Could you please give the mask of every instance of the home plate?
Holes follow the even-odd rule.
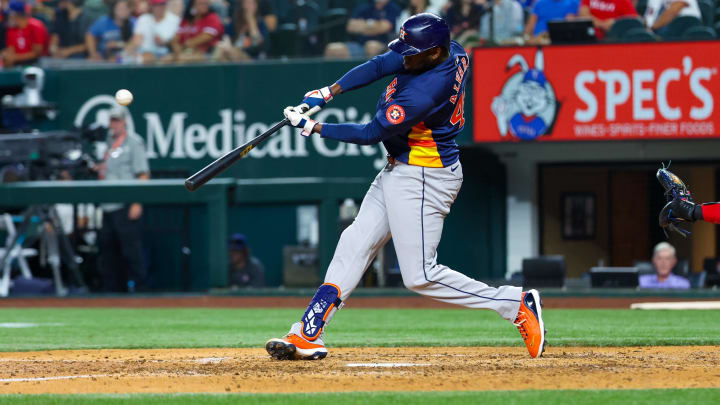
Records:
[[[345,367],[357,367],[380,368],[405,367],[416,367],[431,366],[431,364],[425,363],[348,363]]]
[[[641,303],[632,303],[630,309],[653,310],[689,310],[687,309],[705,310],[720,309],[720,301],[689,301],[685,302],[663,302]]]

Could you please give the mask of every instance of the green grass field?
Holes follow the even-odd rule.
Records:
[[[350,405],[357,404],[391,404],[395,405],[438,404],[468,405],[472,404],[493,405],[536,404],[566,404],[601,405],[616,404],[681,405],[697,403],[711,404],[720,402],[720,390],[708,389],[684,389],[662,390],[578,390],[459,392],[362,393],[302,394],[227,394],[207,395],[197,394],[175,395],[53,395],[22,396],[18,395],[0,396],[0,404],[55,405],[82,405],[100,403],[116,405],[140,403],[154,405],[173,403],[185,405],[246,404],[250,405],[281,404],[303,405],[334,404]]]
[[[64,349],[199,347],[261,347],[269,337],[282,335],[301,314],[300,309],[184,309],[33,308],[29,309],[0,309],[0,351],[18,351]],[[304,404],[331,403],[356,404],[393,402],[397,404],[436,403],[468,404],[476,403],[504,405],[529,402],[602,404],[615,403],[684,403],[720,403],[720,390],[699,389],[695,390],[642,390],[479,392],[384,393],[256,395],[78,395],[74,396],[28,395],[0,396],[0,404],[81,404],[100,402],[115,404],[138,403],[224,404],[241,402],[251,404],[282,403]],[[455,309],[347,309],[338,313],[328,330],[325,340],[329,346],[518,346],[522,343],[515,328],[492,312]],[[620,310],[566,310],[547,310],[544,316],[551,346],[706,345],[720,345],[720,311],[642,311]],[[21,327],[23,323],[36,326]]]
[[[38,327],[18,328],[0,327],[0,351],[67,349],[196,347],[262,347],[267,338],[281,336],[303,313],[297,309],[137,309],[79,308],[34,309],[0,309],[0,324],[33,323]],[[489,311],[445,309],[357,309],[347,308],[338,313],[329,327],[325,338],[326,344],[337,347],[348,346],[516,346],[523,345],[513,325]],[[720,345],[720,311],[642,311],[620,310],[564,310],[546,310],[545,319],[549,342],[554,346],[702,345]]]

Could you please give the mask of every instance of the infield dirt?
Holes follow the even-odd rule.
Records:
[[[270,359],[263,349],[175,349],[153,350],[91,350],[0,353],[0,393],[160,393],[183,392],[267,392],[394,391],[562,389],[647,388],[685,388],[720,387],[720,349],[709,346],[670,346],[666,347],[623,347],[609,348],[587,347],[548,348],[542,359],[529,359],[524,348],[473,347],[331,348],[330,355],[323,361],[280,362]]]

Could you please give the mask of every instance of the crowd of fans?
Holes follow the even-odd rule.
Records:
[[[704,34],[712,36],[716,5],[712,0],[0,0],[0,39],[4,45],[2,61],[5,67],[32,64],[43,58],[56,60],[88,59],[92,61],[118,63],[163,63],[205,61],[238,61],[279,57],[307,57],[324,55],[329,58],[369,57],[386,51],[388,42],[397,36],[400,25],[408,16],[422,12],[431,12],[443,16],[450,26],[453,38],[468,48],[485,44],[549,44],[548,21],[584,19],[592,21],[598,39],[603,40],[618,19],[633,19],[649,35],[664,38],[673,20],[679,17],[694,19],[706,28]]]

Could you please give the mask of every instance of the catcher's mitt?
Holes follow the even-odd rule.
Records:
[[[656,177],[663,187],[668,201],[659,214],[659,224],[663,229],[667,237],[668,235],[668,230],[675,232],[685,237],[691,233],[677,225],[682,222],[694,222],[693,212],[696,206],[693,200],[690,192],[682,180],[677,176],[671,172],[664,166],[657,171]]]

